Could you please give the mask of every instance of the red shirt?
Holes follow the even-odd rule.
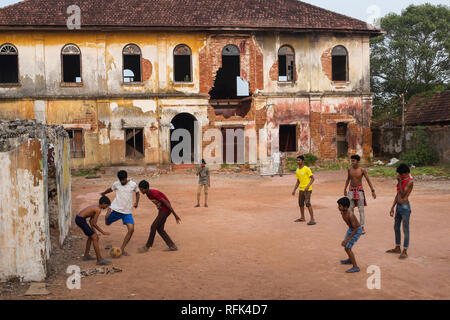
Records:
[[[413,177],[410,175],[407,176],[409,177],[405,177],[405,178],[401,180],[401,185],[403,190],[405,190],[406,186],[409,181],[413,180]],[[398,182],[397,185],[397,193],[400,193],[400,188]]]
[[[171,213],[171,210],[164,204],[160,201],[163,199],[170,203],[169,199],[161,192],[155,189],[150,189],[148,193],[147,192],[147,197],[155,204],[158,209],[159,210],[165,213]]]

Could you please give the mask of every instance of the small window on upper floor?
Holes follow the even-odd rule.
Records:
[[[15,84],[19,82],[18,61],[18,51],[14,45],[10,44],[4,44],[0,46],[0,84]]]
[[[142,57],[140,48],[134,44],[128,44],[123,50],[123,83],[141,82],[142,80],[141,73],[142,75],[141,69],[141,65]]]
[[[174,82],[192,82],[191,61],[191,49],[187,46],[182,44],[175,47],[174,52]]]
[[[332,80],[335,81],[348,81],[348,53],[345,47],[341,46],[336,46],[332,51]]]
[[[294,73],[295,67],[294,51],[289,45],[284,45],[279,49],[278,54],[278,63],[279,75],[278,80],[281,82],[291,82],[295,81]]]
[[[64,46],[62,50],[62,81],[65,83],[77,83],[82,84],[81,67],[81,52],[77,45],[71,44],[67,44],[69,45]]]

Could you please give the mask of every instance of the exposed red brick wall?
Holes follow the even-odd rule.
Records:
[[[272,66],[269,72],[269,76],[270,80],[274,81],[278,81],[278,74],[279,70],[278,63],[278,59]]]
[[[142,81],[146,81],[151,77],[152,73],[152,66],[151,62],[147,59],[142,58]]]
[[[264,90],[263,63],[263,56],[261,51],[251,36],[238,36],[234,37],[230,36],[212,36],[207,40],[207,45],[199,50],[200,85],[200,94],[208,94],[213,85],[217,71],[222,66],[222,51],[225,46],[229,44],[234,44],[240,49],[240,57],[241,77],[245,80],[249,82],[250,91],[253,92],[257,89]]]
[[[323,72],[331,82],[332,78],[332,57],[331,53],[333,48],[329,48],[322,54],[321,58],[322,70]]]

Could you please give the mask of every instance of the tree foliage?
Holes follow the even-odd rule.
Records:
[[[450,43],[450,7],[441,5],[436,6],[428,4],[417,6],[411,5],[404,10],[401,15],[391,13],[381,19],[381,29],[386,33],[371,40],[371,78],[372,90],[375,94],[374,101],[374,117],[381,117],[386,116],[391,117],[401,114],[401,96],[404,92],[406,100],[418,93],[447,89],[450,77],[450,63],[449,59]]]

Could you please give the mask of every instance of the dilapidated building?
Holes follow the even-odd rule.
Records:
[[[48,124],[60,124],[67,130],[71,140],[72,167],[79,168],[101,165],[170,164],[171,131],[182,127],[193,133],[194,121],[198,121],[203,131],[209,129],[241,128],[245,130],[275,129],[281,152],[313,153],[321,159],[330,160],[353,153],[360,153],[365,159],[372,158],[370,70],[369,38],[381,33],[364,22],[296,0],[155,0],[151,1],[129,0],[29,0],[0,9],[0,119],[35,119]],[[209,142],[198,139],[199,148],[205,148]]]

